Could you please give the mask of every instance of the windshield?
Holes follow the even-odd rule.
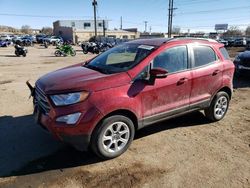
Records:
[[[140,44],[124,43],[105,52],[95,58],[91,61],[86,64],[85,67],[95,70],[96,70],[105,74],[109,74],[127,71],[139,63],[145,58],[155,49],[154,46],[142,45]]]

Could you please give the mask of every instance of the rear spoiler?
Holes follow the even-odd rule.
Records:
[[[31,96],[34,97],[35,91],[35,87],[32,86],[29,82],[30,81],[26,81],[26,85],[27,85],[30,91],[30,98]]]

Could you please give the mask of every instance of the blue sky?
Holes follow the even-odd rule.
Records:
[[[19,28],[23,25],[29,25],[33,28],[41,29],[44,26],[48,26],[52,27],[53,22],[60,19],[89,19],[93,18],[93,13],[92,0],[10,0],[0,0],[0,5],[1,9],[0,14],[0,25],[7,25]],[[214,31],[214,24],[220,24],[227,23],[230,25],[236,25],[243,29],[250,25],[250,0],[174,0],[174,7],[178,9],[174,11],[173,25],[181,27],[181,31],[187,31],[189,28],[191,31]],[[148,21],[148,31],[150,26],[153,32],[167,32],[168,8],[168,0],[97,0],[98,4],[98,8],[97,15],[101,18],[107,18],[109,20],[109,29],[118,28],[120,27],[120,16],[123,16],[123,28],[137,27],[140,31],[144,31],[144,21]]]

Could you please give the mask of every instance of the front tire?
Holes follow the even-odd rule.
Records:
[[[16,56],[19,57],[20,57],[20,55],[18,51],[15,51]]]
[[[94,152],[95,153],[100,157],[104,159],[111,159],[117,157],[126,151],[130,145],[134,137],[135,130],[133,122],[128,118],[124,116],[120,115],[114,115],[103,120],[94,131],[92,136],[91,143],[91,147]]]
[[[76,52],[77,51],[73,50],[72,49],[71,56],[76,56]]]
[[[209,107],[210,108],[205,109],[205,115],[209,120],[213,122],[220,121],[222,119],[223,119],[227,112],[229,105],[230,100],[229,96],[226,92],[222,91],[216,94]]]
[[[61,52],[58,50],[56,50],[54,54],[55,54],[56,57],[60,57],[61,56]]]

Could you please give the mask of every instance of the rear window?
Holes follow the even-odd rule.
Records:
[[[223,46],[221,49],[220,47],[220,51],[224,58],[224,59],[229,60],[230,58],[230,57],[227,51]]]
[[[217,60],[217,56],[212,48],[207,46],[197,46],[193,47],[193,48],[195,64],[195,67],[197,67],[205,65],[213,62]]]

